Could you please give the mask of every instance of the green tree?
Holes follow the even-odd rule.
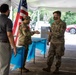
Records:
[[[76,24],[76,13],[74,13],[69,11],[64,13],[66,14],[63,16],[63,20],[65,21],[67,25]]]

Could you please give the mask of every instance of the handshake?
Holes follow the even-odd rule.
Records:
[[[41,33],[37,30],[33,32],[36,34],[40,34]]]

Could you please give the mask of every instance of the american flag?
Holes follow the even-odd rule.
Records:
[[[18,35],[18,29],[20,24],[22,20],[21,20],[23,16],[28,15],[27,8],[27,4],[26,0],[20,0],[20,1],[17,14],[16,17],[13,28],[13,35],[17,37],[14,38],[15,42],[16,43],[17,43]]]

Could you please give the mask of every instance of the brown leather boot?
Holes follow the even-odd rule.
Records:
[[[18,68],[17,71],[19,72],[23,71],[21,72],[29,72],[29,69],[23,68]]]

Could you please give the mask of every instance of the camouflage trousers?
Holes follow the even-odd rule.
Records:
[[[24,56],[24,60],[22,68],[25,67],[27,57],[28,53],[28,51],[29,45],[25,45],[25,51]]]
[[[47,62],[47,64],[50,68],[52,66],[54,59],[55,58],[56,58],[56,62],[55,60],[56,65],[54,66],[59,67],[61,66],[61,58],[64,54],[64,43],[60,43],[56,44],[58,43],[54,44],[56,43],[51,43],[50,46],[48,53]]]

